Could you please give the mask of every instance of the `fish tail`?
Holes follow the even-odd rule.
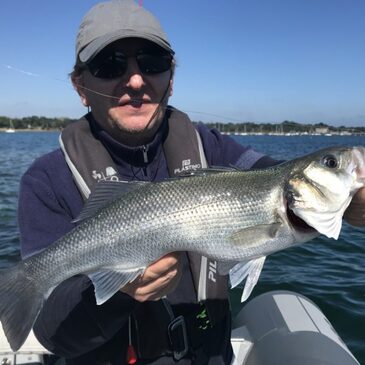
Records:
[[[17,351],[23,344],[32,328],[42,306],[44,301],[44,295],[39,289],[36,282],[27,276],[24,269],[24,263],[20,262],[16,266],[9,268],[0,270],[0,320],[2,324],[4,332],[13,351]]]

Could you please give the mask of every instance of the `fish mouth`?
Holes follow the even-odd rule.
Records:
[[[305,221],[294,213],[289,207],[288,202],[286,206],[286,211],[287,217],[291,225],[297,230],[303,232],[316,232],[316,230],[312,227],[308,225]]]

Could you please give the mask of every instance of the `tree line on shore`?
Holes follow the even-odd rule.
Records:
[[[343,125],[336,127],[321,122],[313,124],[305,123],[298,123],[294,121],[284,121],[280,123],[255,123],[251,122],[235,123],[204,123],[211,128],[215,128],[222,132],[234,134],[245,133],[249,134],[253,133],[274,134],[297,133],[303,134],[306,133],[315,133],[319,131],[323,133],[335,133],[339,134],[345,132],[353,134],[365,134],[365,127],[352,127]]]
[[[0,116],[0,128],[9,128],[9,126],[15,129],[22,129],[22,130],[26,129],[33,130],[31,129],[41,130],[45,130],[62,129],[68,124],[76,120],[77,119],[65,118],[50,118],[42,116],[32,116],[20,118],[11,118],[4,116]]]
[[[255,123],[251,122],[233,123],[204,122],[208,127],[217,129],[226,133],[276,133],[280,134],[287,133],[313,133],[319,129],[327,129],[329,133],[336,133],[349,132],[355,134],[365,134],[365,127],[351,127],[342,125],[338,127],[331,126],[323,123],[309,124],[298,123],[293,121],[284,121],[280,123]],[[4,116],[0,116],[0,128],[3,129],[9,128],[10,124],[14,129],[43,130],[47,130],[62,129],[78,119],[66,118],[50,118],[42,116],[32,116],[20,118],[11,118]]]

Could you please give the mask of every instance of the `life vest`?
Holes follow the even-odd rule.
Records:
[[[71,171],[76,184],[85,202],[99,179],[122,180],[117,173],[118,169],[104,145],[92,133],[88,119],[92,116],[88,114],[76,122],[70,124],[62,131],[59,141],[67,163]],[[165,116],[167,120],[167,136],[163,143],[163,148],[170,177],[174,177],[183,171],[208,167],[201,139],[199,134],[186,114],[168,106]],[[217,262],[199,254],[189,252],[188,256],[195,288],[197,301],[204,304],[204,310],[209,317],[210,326],[214,326],[215,321],[219,321],[222,314],[222,308],[214,304],[210,305],[212,299],[224,303],[226,308],[228,301],[228,281],[227,276],[220,276],[217,271]],[[105,171],[103,177],[97,172]]]

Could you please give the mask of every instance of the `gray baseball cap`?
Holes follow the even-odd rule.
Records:
[[[80,26],[76,41],[76,60],[78,56],[81,62],[87,62],[109,44],[119,39],[135,37],[145,39],[155,43],[171,53],[174,54],[166,35],[156,17],[133,0],[112,0],[99,3],[90,9],[84,17]]]

